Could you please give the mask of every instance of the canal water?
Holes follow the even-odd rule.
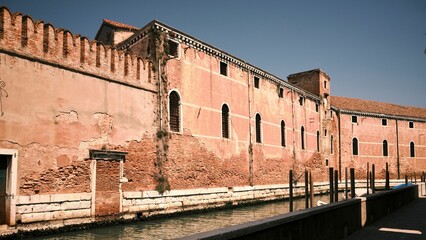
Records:
[[[116,226],[112,226],[78,231],[68,232],[38,237],[33,239],[44,239],[53,240],[66,239],[77,240],[118,239],[122,240],[145,239],[173,239],[201,232],[207,231],[251,221],[257,220],[289,212],[289,204],[287,200],[257,204],[229,209],[217,210],[213,210],[209,212],[170,217],[124,224]],[[304,198],[300,198],[294,200],[294,210],[300,210],[305,208],[305,203]],[[329,202],[329,195],[322,195],[320,196],[315,196],[314,205],[319,200],[325,202]]]

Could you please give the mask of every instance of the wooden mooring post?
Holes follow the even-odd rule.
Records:
[[[405,175],[405,185],[408,186],[408,175]]]
[[[305,207],[306,209],[309,208],[309,187],[308,183],[309,185],[308,181],[309,181],[308,177],[308,173],[306,169],[305,170]]]
[[[329,200],[330,203],[333,203],[334,201],[333,183],[333,169],[331,166],[329,169],[329,191],[330,195]]]
[[[349,168],[345,167],[345,199],[348,199],[348,169]]]
[[[334,175],[334,202],[338,202],[338,195],[339,191],[338,190],[338,170],[335,170]]]
[[[386,162],[385,177],[386,175],[385,190],[389,190],[390,188],[389,177],[388,162]]]
[[[314,207],[314,181],[313,181],[311,172],[309,172],[310,186],[310,206],[313,207]]]
[[[355,198],[355,170],[354,168],[350,168],[350,174],[351,190],[351,198]]]
[[[293,212],[293,172],[291,169],[289,172],[289,211],[292,212]]]
[[[369,164],[367,161],[367,169],[366,184],[366,192],[368,196],[369,193],[369,177],[370,173],[369,168]]]
[[[375,164],[372,164],[372,168],[371,179],[371,184],[372,192],[374,195],[375,191]]]

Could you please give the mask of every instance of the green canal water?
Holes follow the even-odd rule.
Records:
[[[289,212],[289,202],[284,200],[272,202],[221,210],[214,210],[209,212],[170,217],[166,217],[159,219],[149,220],[113,226],[77,231],[63,233],[43,236],[30,239],[57,240],[61,239],[74,240],[81,239],[86,240],[109,239],[131,240],[136,239],[173,239],[201,232],[207,231],[251,221],[257,220],[276,215],[287,213]],[[304,198],[295,199],[294,208],[297,211],[305,208]],[[329,201],[329,195],[322,195],[320,196],[315,196],[314,205],[319,200],[325,202]]]

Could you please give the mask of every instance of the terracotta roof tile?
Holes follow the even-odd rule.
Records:
[[[397,116],[406,117],[419,118],[426,119],[426,108],[422,108],[407,106],[393,104],[361,99],[343,97],[335,96],[331,96],[330,102],[332,106],[336,107],[343,110],[362,112],[369,113],[381,114]]]
[[[113,20],[103,19],[103,23],[118,28],[133,30],[137,30],[136,31],[140,29],[141,28],[139,28],[126,24],[114,21]]]

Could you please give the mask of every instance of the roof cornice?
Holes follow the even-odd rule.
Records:
[[[337,112],[339,112],[343,114],[355,115],[362,116],[378,118],[384,118],[389,119],[402,120],[420,122],[426,122],[426,119],[402,116],[385,114],[375,113],[366,112],[349,110],[341,109],[334,106],[332,106],[331,109]]]
[[[310,98],[314,100],[321,100],[321,98],[311,93],[297,87],[280,78],[261,69],[238,58],[222,50],[185,33],[175,28],[169,26],[157,20],[153,20],[148,24],[126,40],[121,43],[117,46],[117,49],[122,50],[127,49],[136,43],[141,39],[147,35],[148,35],[150,30],[155,29],[164,32],[169,33],[173,33],[174,38],[179,41],[184,43],[189,46],[197,50],[205,53],[220,59],[225,62],[233,64],[236,66],[251,72],[256,75],[260,76],[268,80],[275,82],[304,96]]]

